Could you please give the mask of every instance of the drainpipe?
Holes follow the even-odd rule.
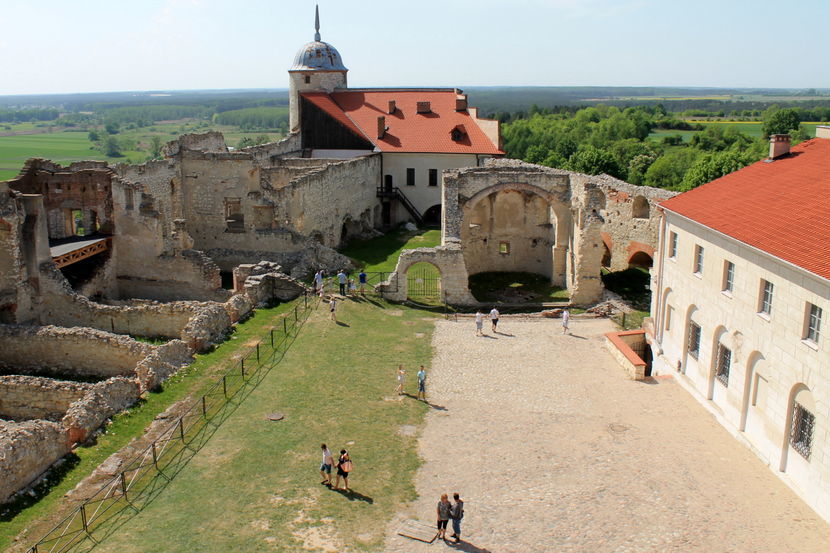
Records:
[[[661,210],[661,217],[660,234],[658,244],[659,258],[658,265],[657,294],[656,299],[653,303],[657,312],[654,317],[655,323],[655,339],[662,349],[662,344],[664,329],[664,307],[662,303],[663,285],[662,287],[665,255],[665,246],[667,227],[667,222],[665,212]],[[652,290],[652,295],[656,292]]]

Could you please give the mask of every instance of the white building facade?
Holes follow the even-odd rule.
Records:
[[[827,319],[830,311],[830,266],[820,248],[823,234],[830,241],[830,174],[823,170],[830,162],[830,140],[814,139],[772,160],[758,163],[663,203],[664,214],[659,250],[652,278],[652,321],[647,330],[653,353],[653,374],[671,374],[716,416],[717,420],[746,445],[824,518],[830,520],[830,330]],[[798,182],[812,182],[809,187],[825,188],[824,198],[799,187]],[[798,204],[805,204],[804,212],[791,213]],[[757,213],[757,205],[766,205],[766,212]]]

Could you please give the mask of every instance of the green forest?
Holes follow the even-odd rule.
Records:
[[[634,184],[685,191],[741,168],[764,157],[768,150],[769,134],[790,133],[794,144],[810,137],[802,122],[803,118],[816,117],[812,110],[771,106],[761,113],[761,137],[754,137],[731,126],[720,124],[705,125],[675,118],[659,105],[621,108],[604,104],[575,110],[566,108],[550,109],[531,108],[530,113],[503,123],[504,147],[509,157],[557,168],[590,174],[604,173]],[[657,130],[696,130],[688,142],[679,134],[664,134],[658,139],[652,134]]]

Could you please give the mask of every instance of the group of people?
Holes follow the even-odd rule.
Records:
[[[416,398],[425,401],[426,371],[424,365],[420,365],[420,368],[417,374],[418,386],[418,390]],[[398,395],[404,395],[404,390],[406,371],[402,365],[399,365],[396,373],[397,375],[397,386],[396,391]]]
[[[455,539],[455,543],[461,542],[461,524],[464,514],[464,503],[457,492],[453,494],[454,503],[451,503],[448,498],[448,494],[442,494],[437,505],[437,525],[438,533],[437,537],[440,539],[446,539],[446,533],[448,522],[451,521],[453,533],[451,537]]]
[[[343,478],[344,482],[344,486],[343,490],[350,491],[348,477],[353,468],[353,464],[350,455],[346,449],[341,449],[340,454],[336,463],[334,462],[332,453],[324,442],[321,446],[322,452],[322,462],[320,468],[320,472],[322,479],[321,484],[325,485],[335,490],[341,490],[340,485],[340,479]],[[333,465],[336,470],[336,480],[332,486],[331,475]]]
[[[354,278],[349,277],[343,268],[336,275],[339,288],[339,294],[342,296],[356,295],[359,291],[360,295],[365,295],[365,290],[367,282],[367,274],[362,269],[358,275],[357,284]],[[326,293],[326,270],[320,269],[314,274],[313,283],[315,291],[322,299]]]

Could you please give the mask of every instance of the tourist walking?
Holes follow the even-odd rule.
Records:
[[[447,493],[440,495],[440,499],[437,505],[437,519],[438,539],[445,539],[447,524],[450,517],[450,513],[451,505],[448,499]]]
[[[569,328],[570,314],[568,309],[567,308],[563,310],[562,315],[562,320],[563,334],[568,334],[569,332]]]
[[[492,330],[494,333],[496,332],[500,314],[495,305],[490,312],[489,315],[492,325]]]
[[[344,489],[350,492],[348,478],[353,469],[353,464],[349,454],[346,449],[341,449],[337,464],[337,470],[335,482],[333,489],[340,490],[340,479],[343,478],[344,482]]]
[[[365,288],[367,280],[367,276],[364,270],[361,270],[361,271],[358,276],[359,283],[360,287],[360,292],[362,296],[365,296]]]
[[[342,269],[337,273],[337,277],[339,285],[339,291],[341,296],[346,296],[346,288],[347,278],[345,273],[343,269]]]
[[[483,315],[480,309],[476,312],[475,316],[476,332],[476,336],[483,336]]]
[[[331,319],[332,321],[337,322],[336,313],[337,306],[337,302],[334,296],[332,294],[329,298],[329,302]]]
[[[415,399],[421,399],[426,402],[425,393],[425,387],[426,373],[425,369],[422,364],[417,374],[418,384],[418,391]]]
[[[399,365],[397,371],[397,380],[398,384],[396,389],[397,395],[403,395],[404,391],[405,376],[406,372],[403,365]]]
[[[319,270],[315,273],[314,278],[314,288],[317,293],[321,293],[323,280],[322,277],[322,272]]]
[[[455,543],[459,543],[461,540],[461,521],[464,515],[464,502],[460,498],[459,493],[453,493],[454,502],[451,507],[450,512],[450,517],[452,524],[453,533],[450,537],[455,538]]]
[[[321,444],[322,454],[322,462],[320,468],[320,472],[322,479],[321,484],[331,486],[331,473],[333,462],[333,457],[331,452],[325,443]]]
[[[350,296],[352,296],[356,295],[356,286],[355,282],[353,278],[349,278],[348,283],[348,292]]]

